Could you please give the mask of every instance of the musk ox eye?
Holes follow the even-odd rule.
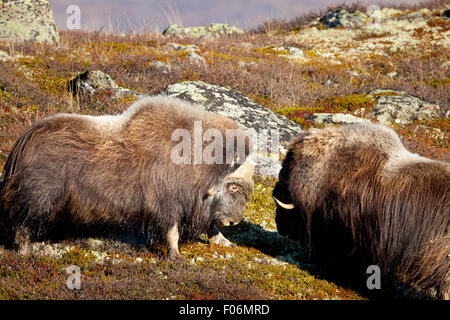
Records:
[[[234,184],[230,184],[228,187],[229,192],[231,193],[235,193],[239,191],[240,189],[240,187],[238,185]]]

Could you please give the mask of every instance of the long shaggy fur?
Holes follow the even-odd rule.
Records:
[[[279,175],[279,182],[274,190],[274,197],[285,203],[295,203],[293,211],[277,207],[277,226],[280,234],[299,241],[310,250],[313,256],[337,263],[343,261],[359,265],[362,272],[371,264],[378,265],[385,274],[395,275],[413,287],[424,293],[437,292],[439,298],[450,299],[450,163],[423,158],[407,151],[394,131],[384,126],[372,124],[359,124],[307,132],[292,141]]]
[[[170,141],[175,129],[187,129],[193,134],[194,121],[202,120],[203,130],[214,128],[220,130],[224,136],[227,129],[238,130],[237,124],[228,118],[211,113],[178,99],[159,96],[138,101],[122,114],[115,116],[88,116],[60,114],[36,122],[18,138],[4,168],[2,188],[0,192],[0,233],[3,244],[14,247],[24,241],[45,239],[53,234],[64,235],[83,226],[112,225],[134,225],[161,236],[167,234],[169,227],[175,223],[184,232],[206,232],[212,223],[211,200],[205,201],[207,190],[215,186],[229,174],[237,169],[240,164],[217,164],[175,165],[171,160],[171,151],[180,141]]]

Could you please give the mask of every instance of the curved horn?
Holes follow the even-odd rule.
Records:
[[[281,207],[287,210],[291,210],[295,208],[295,205],[293,203],[289,204],[286,204],[277,199],[278,198],[273,197],[277,204]]]
[[[245,161],[237,170],[233,172],[225,178],[240,178],[246,180],[251,181],[254,171],[254,165],[249,161]]]
[[[211,187],[211,188],[207,190],[207,195],[210,196],[215,196],[217,192],[214,191],[214,187]]]

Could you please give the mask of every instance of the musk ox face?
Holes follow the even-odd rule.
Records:
[[[208,191],[208,195],[212,197],[211,210],[211,214],[216,224],[220,226],[230,226],[238,224],[242,220],[246,204],[250,199],[250,197],[253,192],[253,183],[251,179],[253,173],[254,167],[250,162],[245,162],[240,168],[226,178],[224,180],[219,186],[215,187]]]
[[[214,196],[211,209],[213,218],[216,224],[220,226],[230,226],[238,224],[242,220],[246,204],[248,202],[253,191],[253,187],[252,183],[243,179],[235,178],[231,178],[224,181],[217,190],[217,192]]]

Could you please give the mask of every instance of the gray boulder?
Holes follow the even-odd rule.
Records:
[[[225,24],[217,23],[205,26],[182,27],[175,24],[170,25],[167,29],[164,30],[162,34],[166,36],[178,36],[182,37],[186,36],[196,38],[204,37],[209,38],[220,36],[235,34],[243,34],[244,31],[236,27]]]
[[[381,90],[374,90],[368,94],[376,99],[376,103],[368,114],[368,116],[376,118],[378,122],[385,124],[399,123],[403,125],[408,124],[415,120],[427,120],[434,119],[446,116],[439,106],[435,104],[426,102],[416,97],[409,95],[404,92],[391,90],[379,89]]]
[[[0,40],[17,41],[30,41],[56,43],[59,41],[59,36],[54,19],[50,3],[46,0],[19,0],[15,1],[0,1]]]
[[[350,12],[346,10],[332,10],[334,11],[329,11],[326,15],[322,17],[319,21],[328,28],[334,28],[342,26],[345,27],[360,27],[364,24],[367,19],[367,15],[359,11]]]
[[[203,106],[206,110],[229,117],[234,120],[244,129],[251,130],[256,133],[255,146],[255,152],[253,157],[256,167],[256,173],[260,175],[271,176],[277,176],[280,169],[279,154],[285,154],[287,145],[291,139],[299,134],[303,129],[297,124],[280,115],[275,113],[270,110],[259,105],[238,92],[227,88],[209,84],[199,81],[186,81],[168,86],[162,93],[170,96],[174,96],[190,102],[197,103]]]

